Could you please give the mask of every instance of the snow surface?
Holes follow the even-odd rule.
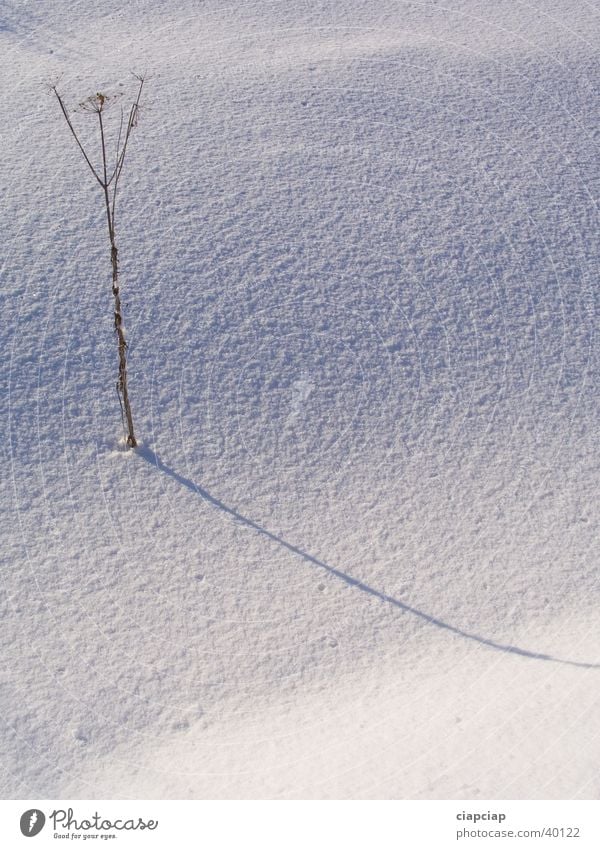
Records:
[[[2,258],[2,517],[1,793],[7,798],[599,798],[600,712],[598,429],[598,91],[599,7],[583,0],[403,2],[191,2],[51,0],[45,4],[0,2],[3,231]],[[124,451],[116,391],[116,346],[111,327],[110,262],[101,197],[45,84],[56,81],[72,106],[94,91],[134,93],[132,70],[149,72],[142,110],[126,161],[117,224],[130,359],[130,388],[140,450]],[[79,113],[73,117],[89,145],[94,143],[94,123]]]

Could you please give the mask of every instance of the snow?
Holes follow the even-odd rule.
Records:
[[[6,0],[0,4],[3,151],[2,342],[2,541],[1,791],[5,798],[598,798],[600,739],[598,424],[598,195],[597,62],[600,16],[593,4],[571,0],[426,2],[206,3],[107,0],[100,10],[72,0],[35,4]],[[95,91],[134,93],[133,69],[149,76],[123,174],[117,222],[133,413],[141,449],[124,451],[116,390],[117,352],[112,332],[109,249],[101,197],[45,84],[55,81],[73,106]],[[91,147],[95,128],[88,115],[73,116]]]

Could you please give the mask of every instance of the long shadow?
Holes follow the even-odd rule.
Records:
[[[144,447],[138,447],[135,452],[149,463],[218,509],[228,514],[241,523],[252,529],[306,561],[337,577],[349,586],[356,588],[369,595],[413,615],[430,624],[464,638],[506,653],[516,654],[528,658],[588,669],[600,669],[600,664],[575,661],[529,650],[495,641],[463,630],[399,600],[370,586],[340,570],[324,562],[274,534],[252,520],[228,506],[204,489],[166,465],[162,461],[153,451]]]

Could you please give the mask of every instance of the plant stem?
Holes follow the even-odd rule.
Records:
[[[117,391],[122,399],[127,425],[127,447],[137,447],[137,441],[135,436],[127,383],[127,345],[123,325],[118,272],[118,251],[115,240],[114,207],[112,209],[108,189],[106,151],[101,108],[98,113],[101,139],[104,176],[103,186],[111,251],[112,279],[112,291],[114,298],[114,325],[118,341],[119,363],[119,376],[117,384]]]
[[[117,389],[122,399],[128,428],[127,441],[127,447],[137,447],[137,441],[135,436],[127,383],[127,345],[123,325],[118,272],[118,251],[115,240],[114,223],[111,218],[108,192],[105,188],[105,200],[107,212],[109,235],[111,245],[112,291],[114,298],[114,326],[118,341],[119,363],[119,376],[117,384]]]
[[[144,76],[135,75],[140,84],[136,99],[131,108],[123,144],[120,148],[123,125],[123,112],[121,116],[114,169],[109,179],[108,174],[105,134],[102,114],[106,97],[100,93],[86,101],[90,110],[98,114],[102,157],[102,177],[97,171],[82,144],[70,118],[62,98],[55,85],[50,86],[57,99],[66,122],[86,162],[103,191],[106,209],[108,230],[111,250],[112,280],[112,291],[114,298],[114,326],[118,341],[119,371],[117,386],[122,415],[124,410],[127,426],[127,446],[135,448],[138,444],[135,437],[127,381],[127,345],[124,333],[118,270],[118,252],[115,239],[115,210],[118,182],[123,167],[128,141],[133,128],[136,124],[140,99],[144,82]],[[112,183],[112,200],[109,190]]]

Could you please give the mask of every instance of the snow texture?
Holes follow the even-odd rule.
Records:
[[[107,0],[99,7],[76,0],[0,2],[3,236],[1,252],[2,418],[0,791],[5,798],[595,798],[600,795],[600,639],[598,411],[598,65],[600,10],[585,0],[514,0],[250,2]],[[117,394],[109,252],[102,198],[46,85],[56,81],[70,107],[96,92],[134,94],[133,69],[149,75],[123,175],[117,221],[133,411],[141,449],[124,450]],[[90,115],[72,116],[96,156],[95,126]],[[107,112],[114,133],[119,107]]]

